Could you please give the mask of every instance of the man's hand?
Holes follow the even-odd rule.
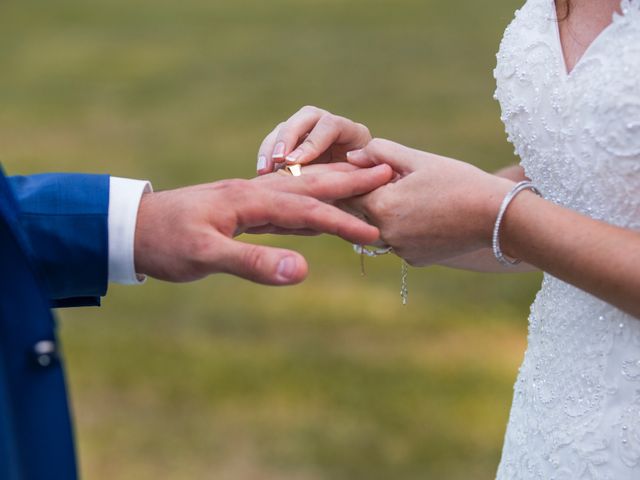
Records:
[[[355,243],[370,244],[379,237],[378,229],[326,203],[367,193],[388,182],[393,174],[391,168],[385,165],[362,169],[345,164],[308,166],[301,177],[286,176],[276,173],[251,180],[234,179],[144,195],[141,201],[136,228],[134,253],[136,272],[164,280],[179,282],[192,281],[214,273],[230,273],[262,284],[283,285],[299,283],[307,276],[308,267],[304,257],[293,251],[243,243],[233,240],[234,236],[245,232],[312,233],[330,233]]]

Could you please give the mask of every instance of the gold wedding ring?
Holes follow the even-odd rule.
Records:
[[[290,164],[292,165],[287,165],[286,169],[292,176],[296,177],[301,176],[302,172],[301,171],[301,165],[299,164]]]
[[[284,176],[291,176],[298,177],[302,175],[301,166],[302,165],[296,164],[289,165],[277,167],[276,172],[277,173]]]

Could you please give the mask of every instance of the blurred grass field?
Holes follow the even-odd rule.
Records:
[[[59,312],[73,401],[83,478],[119,480],[215,478],[249,480],[491,479],[495,473],[511,399],[512,385],[525,347],[528,306],[539,283],[539,275],[490,276],[432,268],[410,271],[410,305],[400,306],[398,259],[384,258],[368,261],[368,277],[360,277],[358,257],[340,239],[260,237],[249,240],[295,247],[308,257],[312,273],[304,285],[286,289],[266,288],[218,275],[196,284],[171,285],[151,280],[140,288],[112,286],[102,308]],[[515,161],[492,98],[494,57],[502,32],[520,1],[360,0],[189,0],[171,1],[20,0],[0,3],[0,160],[11,174],[50,171],[102,172],[151,180],[157,190],[223,178],[253,176],[256,149],[265,133],[304,104],[316,104],[367,124],[375,134],[494,169]]]

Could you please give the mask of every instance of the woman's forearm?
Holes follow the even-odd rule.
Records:
[[[484,248],[476,251],[458,256],[439,262],[440,265],[452,268],[489,273],[517,273],[537,271],[538,269],[523,262],[516,266],[507,268],[500,264],[496,259],[491,248]],[[511,180],[515,182],[519,182],[526,179],[524,169],[518,165],[510,165],[494,173],[494,175]]]
[[[439,262],[438,265],[445,266],[451,268],[488,273],[520,273],[538,271],[538,269],[524,262],[512,267],[507,268],[499,263],[496,259],[491,248],[485,248],[458,256]]]
[[[503,221],[500,238],[503,249],[507,255],[523,260],[521,264],[509,268],[501,266],[495,259],[492,249],[486,248],[440,262],[444,266],[482,272],[503,273],[513,273],[543,270],[600,298],[635,316],[640,317],[640,233],[601,222],[546,201],[530,192],[522,192],[510,205]],[[501,176],[517,181],[523,178],[501,174]],[[511,167],[498,173],[514,173]]]
[[[633,315],[640,318],[640,233],[601,222],[549,202],[530,192],[524,192],[517,196],[507,210],[501,232],[501,243],[505,253],[537,267],[600,298]]]

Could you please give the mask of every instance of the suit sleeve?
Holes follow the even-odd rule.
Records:
[[[30,256],[43,279],[53,307],[99,305],[101,296],[106,294],[108,282],[108,233],[109,175],[63,174],[40,174],[40,175],[8,177],[21,211],[19,215],[21,226],[26,234]]]

